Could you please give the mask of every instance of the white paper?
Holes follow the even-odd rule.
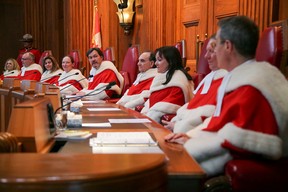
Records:
[[[111,127],[111,124],[108,122],[104,122],[106,123],[82,123],[82,127]]]
[[[111,154],[136,154],[149,153],[153,153],[164,154],[162,150],[157,146],[150,147],[146,147],[142,146],[144,147],[92,147],[92,152],[98,154],[98,153]]]
[[[113,146],[135,146],[139,147],[146,146],[152,147],[153,146],[157,146],[157,142],[153,140],[148,132],[97,132],[97,137],[91,138],[89,142],[90,146],[94,147]]]
[[[93,103],[97,104],[98,103],[105,103],[105,101],[101,100],[94,101],[86,100],[85,101],[81,100],[83,104],[86,103],[86,104]]]
[[[87,108],[88,111],[119,111],[122,109],[116,108]]]
[[[109,119],[107,120],[111,123],[150,123],[151,121],[149,119],[145,118],[141,118],[137,119]]]

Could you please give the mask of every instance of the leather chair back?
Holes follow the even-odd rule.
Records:
[[[139,45],[131,45],[133,46],[129,47],[124,58],[124,60],[122,66],[121,73],[126,72],[128,73],[128,82],[129,88],[136,79],[138,72],[138,66],[137,66],[139,55]]]
[[[283,43],[282,39],[283,39],[282,31],[282,27],[280,26],[276,26],[272,27],[268,27],[263,31],[259,40],[256,52],[256,60],[259,61],[266,61],[273,65],[279,69],[280,67],[283,50]]]
[[[42,67],[43,69],[44,67],[43,62],[44,58],[50,55],[52,55],[52,51],[50,50],[46,50],[42,52],[44,53],[41,54],[40,60],[39,58],[39,63]]]
[[[74,69],[79,69],[84,76],[85,69],[87,68],[83,67],[82,68],[83,63],[81,55],[80,50],[74,50],[70,51],[68,55],[72,56],[74,59]]]
[[[104,60],[107,60],[113,62],[115,65],[115,55],[114,48],[113,47],[110,47],[106,48],[103,52],[104,56]]]
[[[210,68],[209,67],[208,61],[204,57],[207,51],[206,48],[208,44],[209,40],[210,39],[206,39],[203,44],[200,54],[198,62],[196,68],[196,74],[193,79],[194,83],[194,87],[196,88],[200,82],[204,79],[205,76],[211,72]]]
[[[182,58],[182,63],[185,68],[186,66],[186,58],[187,60],[186,55],[186,41],[183,39],[181,40],[177,42],[176,42],[175,46],[179,51]]]

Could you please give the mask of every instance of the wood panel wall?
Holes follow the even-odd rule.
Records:
[[[209,35],[216,32],[218,20],[224,17],[243,14],[248,16],[255,20],[262,30],[272,22],[271,18],[274,11],[273,7],[276,1],[280,7],[275,11],[282,11],[277,13],[280,19],[287,16],[286,9],[282,8],[288,3],[284,0],[232,0],[228,1],[224,0],[143,0],[139,1],[142,5],[135,8],[134,23],[134,27],[130,35],[126,36],[119,24],[118,18],[116,14],[117,8],[113,0],[98,0],[98,10],[100,15],[101,21],[102,48],[114,47],[116,59],[116,65],[120,70],[127,48],[132,44],[140,44],[140,51],[149,50],[154,50],[159,47],[165,45],[172,45],[177,41],[181,39],[186,39],[187,45],[187,61],[192,67],[192,73],[195,69],[196,49],[196,38],[198,34],[201,41],[205,36],[205,32]],[[0,46],[0,56],[2,69],[6,59],[12,55],[16,58],[17,50],[20,48],[18,39],[25,33],[31,33],[35,39],[34,45],[42,51],[48,49],[52,50],[54,55],[61,64],[61,59],[73,49],[79,49],[82,54],[83,64],[88,68],[87,73],[90,67],[85,55],[86,51],[90,48],[92,28],[92,21],[94,0],[1,0],[1,10],[6,13],[14,11],[20,15],[22,19],[8,20],[13,17],[1,17],[0,20],[3,29],[12,27],[13,32],[6,34],[1,29],[0,41],[3,42]],[[12,39],[17,42],[9,43]]]

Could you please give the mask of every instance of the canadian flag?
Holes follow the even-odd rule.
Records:
[[[100,21],[97,7],[98,6],[94,6],[93,17],[93,27],[92,36],[91,47],[97,47],[101,49],[102,45],[101,40],[100,25]]]

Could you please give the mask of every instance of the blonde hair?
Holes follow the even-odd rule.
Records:
[[[14,58],[11,58],[7,59],[5,63],[4,70],[8,70],[7,69],[6,63],[9,61],[13,61],[12,62],[13,67],[12,70],[20,70],[20,68],[18,63]]]

